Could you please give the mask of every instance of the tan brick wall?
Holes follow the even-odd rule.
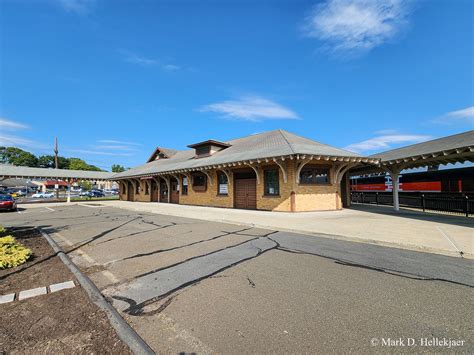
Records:
[[[180,204],[197,205],[203,206],[224,207],[233,208],[233,186],[232,181],[229,181],[228,189],[229,191],[227,196],[218,195],[217,176],[217,171],[212,171],[210,174],[212,178],[212,186],[208,180],[207,190],[203,192],[195,191],[193,189],[190,180],[188,187],[188,195],[182,195],[182,190],[180,187]]]
[[[257,186],[257,209],[262,210],[291,212],[291,193],[294,192],[294,212],[311,211],[336,210],[342,208],[342,203],[339,192],[335,185],[298,185],[295,178],[297,165],[296,160],[289,160],[285,162],[288,174],[286,184],[284,181],[283,173],[279,169],[280,195],[276,197],[264,196],[264,168],[277,167],[279,166],[273,163],[261,164],[259,170],[261,182]],[[207,190],[203,192],[194,191],[190,180],[187,195],[182,195],[182,187],[180,186],[179,204],[207,206],[233,208],[234,204],[234,197],[233,174],[229,182],[228,196],[221,196],[217,194],[218,190],[217,179],[217,171],[210,172],[212,179],[212,185],[208,180]],[[147,202],[151,201],[151,189],[149,195],[144,194],[145,190],[144,181],[140,181],[141,188],[139,194],[134,194],[134,200],[137,201]],[[319,164],[324,165],[333,164],[330,162],[323,162],[314,160],[308,164],[315,165]],[[127,192],[123,194],[120,186],[120,198],[127,201]],[[331,177],[335,170],[332,167],[330,171]]]
[[[341,202],[337,187],[335,184],[325,185],[305,185],[301,184],[296,186],[295,193],[296,191],[295,199],[296,211],[314,211],[335,210],[341,208]],[[332,165],[334,165],[330,162],[312,161],[306,165]],[[332,180],[334,172],[333,166],[330,168],[330,180]]]
[[[146,181],[142,180],[140,182],[139,180],[140,186],[140,193],[138,194],[135,193],[135,189],[133,194],[134,198],[134,201],[141,202],[150,202],[151,200],[151,194],[145,195],[145,182]],[[126,180],[125,182],[121,182],[120,189],[120,193],[119,195],[121,200],[127,200],[128,194],[128,190],[127,192],[128,185]],[[125,194],[122,193],[122,183],[125,184],[126,189],[125,190]],[[136,180],[134,180],[135,185],[136,184]]]

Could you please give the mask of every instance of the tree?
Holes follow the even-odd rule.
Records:
[[[0,147],[0,162],[18,166],[38,167],[38,158],[34,155],[19,148],[13,147]]]
[[[80,187],[84,190],[88,191],[92,189],[92,183],[89,181],[81,181],[79,184]]]
[[[38,158],[38,166],[42,168],[55,168],[55,160],[53,155],[43,155]],[[70,164],[69,159],[61,156],[58,156],[58,168],[61,169],[68,169]]]
[[[118,164],[113,164],[111,170],[115,173],[119,173],[125,171],[125,168],[122,166]]]
[[[96,171],[102,171],[101,169],[93,165],[91,165],[87,164],[84,160],[77,158],[69,158],[69,166],[68,168],[72,170],[77,170]]]

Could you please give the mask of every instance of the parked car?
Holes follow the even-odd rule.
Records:
[[[15,211],[17,210],[17,205],[15,199],[10,195],[6,194],[2,194],[1,196],[0,194],[0,210]]]
[[[103,192],[99,190],[92,190],[88,192],[87,196],[90,197],[105,197],[105,196],[104,192]]]
[[[36,193],[31,196],[33,198],[54,198],[54,193],[44,192],[38,192],[40,193]]]
[[[17,196],[18,197],[22,197],[27,195],[26,189],[25,191],[24,189],[22,190],[20,189],[15,192]]]

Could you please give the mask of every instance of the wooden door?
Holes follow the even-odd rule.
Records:
[[[174,178],[171,182],[171,189],[170,202],[172,203],[179,204],[179,185],[178,183]]]
[[[244,179],[236,179],[234,184],[235,188],[235,208],[248,209],[256,209],[256,178],[246,178]]]
[[[134,185],[129,181],[127,184],[127,201],[133,201],[134,191]]]
[[[158,186],[155,180],[151,180],[151,202],[158,202],[159,198],[158,193]]]
[[[165,182],[161,182],[160,185],[160,202],[168,202],[168,188],[166,183]]]

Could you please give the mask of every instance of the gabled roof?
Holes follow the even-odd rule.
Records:
[[[382,163],[387,162],[392,162],[397,160],[401,160],[409,158],[423,157],[424,159],[429,156],[438,155],[438,156],[445,155],[445,156],[451,153],[473,152],[474,146],[474,130],[469,131],[449,136],[403,147],[372,155],[369,157],[380,158]]]
[[[158,146],[147,161],[148,162],[154,161],[156,158],[157,154],[162,153],[166,158],[170,158],[175,155],[178,151],[174,149],[159,147]]]
[[[162,159],[149,162],[145,164],[114,175],[114,179],[143,176],[180,170],[185,170],[208,167],[214,165],[224,164],[284,156],[311,155],[325,157],[333,157],[364,158],[356,153],[329,146],[282,130],[274,130],[232,140],[225,142],[229,147],[213,154],[212,156],[196,159],[194,150],[184,150],[178,151],[169,159]]]

